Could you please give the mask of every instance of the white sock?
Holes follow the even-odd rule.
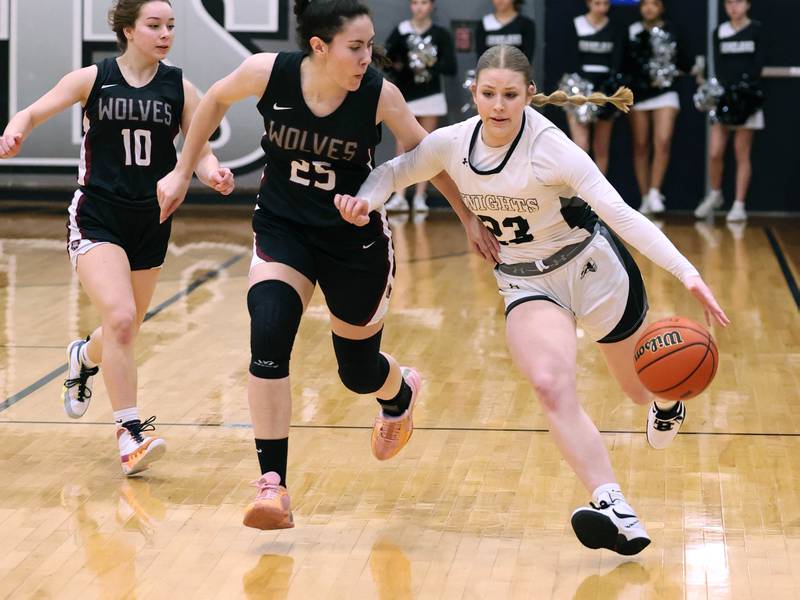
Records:
[[[87,349],[88,347],[88,342],[82,345],[79,352],[79,359],[82,365],[90,369],[95,367],[98,365],[89,358]]]
[[[656,194],[660,196],[661,194],[660,189],[653,187],[651,187],[648,193],[651,194],[655,193]]]
[[[606,483],[597,487],[592,494],[592,502],[595,504],[599,504],[601,494],[608,493],[612,500],[621,499],[619,500],[626,501],[618,483]]]
[[[116,424],[120,425],[133,420],[140,420],[140,419],[137,407],[132,407],[113,412]]]
[[[658,410],[664,412],[668,412],[672,410],[678,403],[677,401],[660,401],[656,400],[654,402]]]
[[[720,189],[711,189],[710,191],[710,195],[713,197],[720,197],[722,194],[722,190]]]
[[[743,211],[745,207],[745,204],[743,200],[735,200],[733,204],[732,208],[737,207],[742,209]]]

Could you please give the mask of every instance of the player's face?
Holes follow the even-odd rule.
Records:
[[[645,21],[649,22],[658,20],[662,15],[664,11],[664,8],[661,0],[642,0],[640,7],[640,13]]]
[[[433,11],[433,0],[411,0],[410,7],[413,18],[420,21],[429,18]]]
[[[499,68],[489,68],[481,71],[477,81],[473,87],[473,97],[479,114],[484,124],[486,139],[503,144],[511,141],[518,132],[521,125],[523,112],[535,92],[533,85],[526,82],[523,74],[509,69]]]
[[[608,15],[610,8],[610,0],[589,0],[587,3],[588,8],[590,13],[598,17],[604,17]]]
[[[134,47],[145,55],[157,60],[161,60],[165,58],[171,48],[174,38],[174,26],[175,21],[172,9],[168,3],[159,1],[152,1],[141,6],[137,20],[133,28],[126,28],[125,33],[128,40],[128,45]]]
[[[366,14],[349,20],[340,31],[335,35],[330,44],[324,44],[323,52],[326,56],[326,68],[328,75],[342,87],[350,91],[357,90],[371,62],[375,34],[372,21]]]
[[[750,5],[747,0],[725,0],[725,9],[729,18],[734,21],[738,21],[746,18]]]
[[[513,10],[514,6],[514,0],[492,0],[492,2],[495,12],[505,12],[511,10]]]

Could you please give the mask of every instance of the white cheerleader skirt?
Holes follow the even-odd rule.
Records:
[[[439,117],[446,116],[448,112],[446,99],[444,93],[439,93],[407,102],[412,114],[418,117],[434,116]]]
[[[666,108],[672,108],[680,110],[680,100],[677,92],[673,91],[670,91],[641,102],[635,102],[633,106],[631,107],[633,111],[651,111]]]

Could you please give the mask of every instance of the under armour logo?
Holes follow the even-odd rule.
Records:
[[[468,162],[468,157],[467,159],[466,157],[462,159],[462,165],[467,165],[469,161]]]
[[[596,272],[598,269],[596,263],[590,258],[584,266],[581,272],[580,277],[581,281],[585,277],[588,272]]]
[[[510,289],[514,289],[519,290],[520,288],[518,285],[514,284],[509,284],[508,287]]]

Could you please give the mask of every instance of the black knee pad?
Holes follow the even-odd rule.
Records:
[[[333,345],[338,364],[338,373],[343,384],[351,391],[361,394],[370,394],[381,388],[387,379],[389,372],[389,364],[385,357],[380,353],[382,330],[369,338],[361,340],[353,340],[341,337],[333,333]]]
[[[291,285],[279,280],[267,280],[255,284],[249,289],[247,299],[251,322],[251,359],[249,372],[256,377],[264,379],[280,379],[288,376],[290,356],[303,311],[302,301],[298,293]]]

